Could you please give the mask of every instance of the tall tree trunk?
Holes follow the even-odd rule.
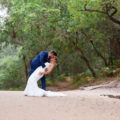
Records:
[[[23,57],[24,66],[25,74],[25,78],[26,76],[25,82],[27,82],[28,78],[28,69],[26,61],[26,57],[24,55]]]
[[[90,41],[97,55],[101,58],[102,58],[102,59],[104,62],[105,66],[108,66],[107,60],[105,58],[100,52],[99,50],[98,52],[98,50],[95,46],[92,40]]]
[[[96,74],[90,64],[89,61],[84,54],[81,48],[77,48],[79,47],[74,45],[75,50],[79,51],[81,53],[79,55],[81,59],[83,59],[86,64],[88,68],[91,72],[94,78],[95,76],[96,78]]]
[[[109,42],[109,65],[112,66],[113,64],[113,58],[112,45],[112,39],[110,39]]]
[[[119,60],[120,58],[120,46],[119,35],[120,31],[117,29],[113,27],[112,30],[113,31],[112,34],[112,38],[110,40],[110,44],[109,42],[110,46],[110,52],[112,56],[110,56],[114,59],[112,60]]]
[[[98,52],[98,50],[95,46],[92,40],[90,42],[92,45],[96,53],[104,62],[105,66],[108,66],[107,60],[105,58],[102,54],[102,52],[101,54],[99,50]],[[83,33],[84,35],[87,39],[90,38],[82,29],[81,31],[82,35]]]
[[[79,48],[77,44],[78,42],[78,38],[79,40],[78,36],[78,32],[76,32],[76,41],[74,42],[73,40],[74,49],[78,51],[79,51],[79,55],[81,58],[82,59],[83,59],[86,64],[88,68],[91,72],[94,78],[95,76],[96,78],[96,74],[93,69],[92,66],[91,66],[89,61],[85,55],[83,51],[80,47]]]

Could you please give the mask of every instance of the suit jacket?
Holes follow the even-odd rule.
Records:
[[[44,68],[45,67],[45,63],[48,62],[50,62],[50,59],[48,57],[48,51],[44,51],[40,53],[32,60],[31,65],[31,69],[35,69],[34,70],[40,66],[42,66]]]

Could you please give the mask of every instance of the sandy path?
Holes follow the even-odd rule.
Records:
[[[23,92],[21,91],[15,91],[17,92],[11,91],[0,91],[0,120],[120,120],[120,100],[118,99],[110,98],[102,96],[99,95],[102,94],[115,94],[113,95],[120,94],[116,91],[104,91],[104,92],[99,90],[95,91],[85,91],[76,90],[72,91],[69,91],[63,92],[69,96],[65,97],[29,97],[23,96]]]

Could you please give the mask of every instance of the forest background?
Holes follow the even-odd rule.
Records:
[[[51,74],[47,76],[47,86],[59,86],[60,82],[70,82],[69,86],[65,86],[67,87],[78,88],[79,86],[83,86],[91,84],[100,81],[104,82],[110,79],[119,79],[120,55],[120,0],[50,0],[8,0],[0,0],[0,10],[6,13],[0,17],[0,89],[19,90],[23,90],[26,84],[28,77],[30,67],[30,63],[34,57],[38,55],[42,51],[56,50],[58,54],[58,58],[59,62],[54,70]]]

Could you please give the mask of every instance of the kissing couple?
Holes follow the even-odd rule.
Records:
[[[66,96],[66,95],[60,92],[58,92],[46,91],[46,79],[45,75],[46,75],[52,72],[52,71],[57,64],[57,55],[56,51],[52,50],[50,51],[43,51],[41,52],[34,58],[30,64],[30,69],[29,76],[26,87],[24,91],[24,95],[27,96],[46,96],[50,97],[59,96]],[[41,87],[40,89],[37,83],[40,79],[41,81]]]

